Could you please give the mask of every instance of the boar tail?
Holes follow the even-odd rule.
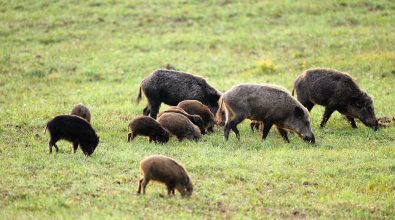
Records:
[[[138,95],[136,99],[136,104],[139,104],[140,101],[142,96],[141,93],[141,86],[140,86]]]
[[[222,96],[221,98],[220,96],[220,99],[218,101],[219,105],[218,109],[216,113],[215,123],[218,125],[220,125],[222,121],[223,104],[224,101]]]

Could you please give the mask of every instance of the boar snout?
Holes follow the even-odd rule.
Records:
[[[315,138],[313,134],[310,136],[305,136],[304,135],[303,140],[311,144],[315,144]]]
[[[375,118],[374,120],[363,121],[361,120],[362,123],[366,125],[366,126],[371,128],[375,131],[378,131],[378,122]]]

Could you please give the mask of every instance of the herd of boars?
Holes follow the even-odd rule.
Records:
[[[357,128],[355,119],[359,119],[362,123],[376,131],[378,127],[378,122],[375,115],[372,99],[366,92],[362,91],[350,75],[333,69],[319,68],[306,70],[296,78],[292,94],[282,87],[270,84],[237,84],[223,94],[201,77],[179,71],[158,69],[142,80],[136,101],[138,105],[144,93],[148,103],[143,111],[143,115],[134,118],[128,125],[128,142],[132,141],[137,136],[147,136],[151,142],[166,144],[173,135],[180,141],[186,139],[199,141],[204,134],[213,132],[216,125],[224,128],[224,139],[228,141],[230,130],[234,132],[237,139],[241,139],[237,125],[245,119],[253,120],[250,125],[252,130],[262,130],[262,140],[266,138],[273,124],[283,139],[289,143],[288,132],[295,133],[308,143],[314,144],[316,140],[311,127],[310,112],[314,105],[320,105],[326,107],[319,127],[324,127],[333,112],[337,111],[343,115],[353,128]],[[70,115],[59,115],[47,123],[46,130],[50,132],[49,150],[51,154],[53,146],[58,153],[57,141],[63,139],[72,142],[74,152],[80,147],[85,155],[90,156],[94,151],[99,142],[99,138],[90,124],[91,114],[88,108],[80,104],[73,107]],[[184,167],[171,158],[154,154],[142,161],[140,167],[143,176],[139,183],[138,192],[144,191],[150,179],[164,183],[167,187],[169,196],[173,194],[175,189],[185,196],[191,196],[193,189],[193,185]],[[159,110],[162,103],[169,105],[168,109],[159,114]]]

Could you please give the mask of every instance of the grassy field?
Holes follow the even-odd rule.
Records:
[[[146,102],[145,98],[137,107],[135,101],[141,80],[152,71],[169,64],[180,70],[203,76],[217,89],[224,91],[239,83],[247,82],[279,84],[290,90],[296,76],[305,69],[313,67],[330,67],[351,73],[362,88],[373,97],[377,117],[395,116],[395,2],[382,0],[318,1],[153,1],[148,4],[144,1],[10,1],[0,0],[0,219],[56,219],[89,218],[93,219],[158,218],[172,219],[189,218],[278,218],[395,219],[395,127],[392,122],[385,128],[375,132],[358,122],[359,128],[355,130],[336,112],[323,130],[318,127],[324,110],[317,106],[311,111],[312,125],[317,144],[313,146],[292,135],[287,145],[273,128],[266,141],[261,141],[259,134],[250,132],[248,119],[240,125],[241,140],[237,141],[232,132],[228,142],[224,142],[220,128],[213,134],[204,136],[199,143],[186,141],[180,143],[174,138],[166,145],[149,144],[146,138],[138,138],[132,143],[126,143],[128,121],[141,114]],[[101,141],[92,157],[86,157],[79,151],[73,155],[71,144],[61,141],[59,154],[48,155],[48,134],[43,134],[45,123],[58,114],[68,114],[75,103],[84,103],[92,111],[92,126],[96,129]],[[171,156],[185,165],[195,185],[194,195],[189,199],[182,199],[179,195],[169,198],[163,185],[149,184],[145,197],[136,195],[139,173],[138,162],[150,154],[161,154]]]

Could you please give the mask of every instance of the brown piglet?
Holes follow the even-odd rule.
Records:
[[[146,187],[150,180],[156,181],[166,184],[167,188],[168,195],[175,195],[175,189],[183,196],[191,196],[193,191],[193,185],[187,172],[185,168],[173,159],[169,157],[158,155],[151,155],[145,159],[140,162],[140,170],[143,177],[140,179],[137,193],[140,194],[142,189],[144,195],[146,190]]]

